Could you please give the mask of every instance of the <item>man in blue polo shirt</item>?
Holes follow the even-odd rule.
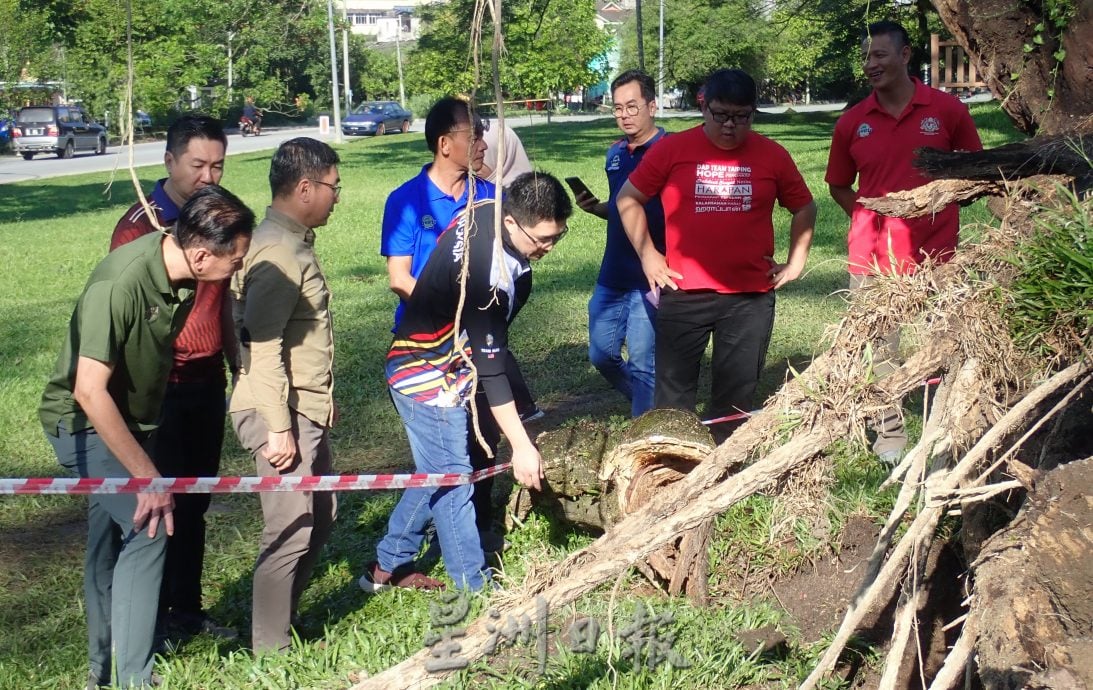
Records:
[[[614,143],[607,152],[605,169],[609,184],[609,199],[605,203],[583,191],[576,197],[577,204],[585,211],[607,220],[607,237],[600,273],[589,304],[589,359],[608,381],[631,402],[632,416],[636,417],[653,408],[655,359],[655,306],[646,295],[648,284],[639,259],[625,233],[616,205],[616,196],[646,152],[665,135],[664,129],[655,126],[655,83],[650,76],[639,70],[629,70],[619,75],[611,84],[615,119],[626,137]],[[658,251],[664,251],[664,215],[659,197],[653,197],[645,206],[651,236]],[[625,341],[628,358],[621,357]]]
[[[450,96],[437,102],[429,111],[425,125],[426,142],[434,157],[432,162],[424,166],[419,174],[406,182],[390,194],[385,205],[381,238],[381,255],[386,257],[390,289],[399,296],[400,302],[395,312],[395,329],[400,322],[404,307],[440,235],[467,205],[471,195],[476,200],[496,197],[496,186],[476,176],[472,185],[469,170],[479,168],[484,158],[486,147],[482,122],[475,117],[473,127],[469,104],[465,101]]]
[[[457,220],[470,201],[498,198],[498,191],[494,184],[468,173],[481,168],[487,146],[483,138],[485,125],[477,116],[473,117],[468,102],[452,97],[445,97],[433,105],[426,118],[425,129],[426,142],[434,157],[418,174],[391,193],[386,201],[381,236],[381,255],[386,257],[390,288],[401,298],[395,313],[393,331],[397,330],[407,301],[441,234]],[[491,495],[493,479],[486,479],[475,484],[474,497],[476,516],[484,550],[495,553],[503,547],[503,542],[493,531],[492,499]],[[543,415],[536,405],[514,358],[509,352],[506,369],[521,419],[528,422]],[[470,450],[472,464],[477,470],[490,465],[489,455],[495,455],[500,432],[490,415],[484,414],[479,418],[480,430],[489,447],[489,452],[472,442]]]

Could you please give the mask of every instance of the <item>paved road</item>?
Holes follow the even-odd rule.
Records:
[[[90,153],[80,154],[68,161],[51,156],[37,156],[30,162],[15,156],[0,157],[0,184],[33,180],[82,173],[108,171],[115,168],[124,169],[128,164],[128,148],[109,147],[106,154],[99,156]],[[261,137],[242,137],[234,133],[229,135],[229,155],[276,148],[282,141],[299,136],[310,136],[330,141],[334,139],[333,133],[321,137],[316,127],[266,129]],[[161,165],[163,160],[164,142],[138,144],[134,148],[135,166]],[[506,122],[512,127],[522,127],[545,124],[548,120],[543,112],[529,115],[507,118]],[[840,110],[845,107],[845,103],[801,105],[794,107],[797,112]],[[611,117],[603,114],[573,114],[550,118],[555,122],[584,121]],[[660,110],[657,117],[700,117],[699,111]],[[762,106],[761,111],[768,113],[782,113],[787,109],[782,106]],[[425,118],[418,118],[411,128],[412,132],[423,132]],[[967,101],[988,100],[989,96],[967,99]]]
[[[129,155],[127,147],[111,146],[102,157],[89,153],[77,154],[73,159],[65,160],[52,156],[37,155],[30,162],[13,155],[0,158],[0,184],[34,180],[81,173],[108,171],[115,168],[124,169],[128,166]],[[283,141],[298,136],[310,136],[333,141],[333,135],[320,136],[317,128],[287,128],[283,129],[266,130],[258,137],[242,137],[237,134],[229,134],[228,154],[243,153],[276,148]],[[133,147],[134,166],[162,165],[165,146],[165,141],[147,143],[140,143]]]

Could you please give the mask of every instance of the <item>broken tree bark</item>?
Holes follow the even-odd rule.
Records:
[[[799,690],[811,690],[833,670],[843,649],[864,618],[886,604],[890,599],[899,577],[914,549],[926,536],[931,538],[947,506],[929,501],[932,496],[946,495],[958,489],[976,476],[990,455],[1009,437],[1028,424],[1040,404],[1058,391],[1081,378],[1089,369],[1089,363],[1077,363],[1058,373],[1030,393],[1006,413],[950,471],[940,473],[927,480],[925,487],[927,505],[916,517],[887,560],[874,578],[865,578],[831,645],[816,667],[801,686]],[[1077,385],[1083,386],[1088,378]]]
[[[1032,0],[932,0],[943,23],[969,54],[977,59],[977,72],[988,84],[992,92],[1019,129],[1028,134],[1089,130],[1093,123],[1093,71],[1088,68],[1093,62],[1093,3],[1083,0],[1050,3],[1052,9],[1062,15],[1068,8],[1072,14],[1058,28],[1048,12],[1049,3]]]
[[[619,439],[612,441],[605,425],[587,422],[541,434],[536,440],[543,459],[544,473],[543,490],[537,493],[520,487],[511,496],[507,513],[513,522],[522,522],[534,507],[551,518],[600,533],[608,529],[622,517],[640,509],[651,497],[682,478],[713,451],[715,444],[709,431],[694,414],[678,410],[661,409],[650,411],[635,420]],[[656,587],[664,587],[670,596],[685,592],[694,605],[706,604],[707,554],[712,522],[707,521],[650,554],[642,570]]]
[[[1058,467],[1045,475],[1031,493],[1016,520],[985,543],[980,558],[971,566],[975,576],[975,586],[963,635],[974,642],[980,677],[986,690],[1021,687],[1034,688],[1093,688],[1093,602],[1088,595],[1093,588],[1093,498],[1093,457]]]

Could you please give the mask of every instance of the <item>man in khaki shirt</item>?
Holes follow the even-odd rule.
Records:
[[[330,293],[314,252],[315,228],[326,224],[341,190],[337,153],[323,142],[301,136],[281,144],[271,161],[270,182],[273,197],[240,270],[232,282],[233,313],[242,361],[230,404],[233,425],[241,444],[253,454],[259,476],[304,476],[332,474],[329,433],[336,414],[332,394],[333,332],[329,307]],[[291,646],[290,624],[299,599],[332,528],[337,505],[331,492],[293,492],[261,493],[264,527],[254,578],[252,644],[254,651],[284,651]]]

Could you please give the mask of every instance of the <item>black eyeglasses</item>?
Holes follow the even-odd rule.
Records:
[[[477,120],[473,129],[475,139],[481,139],[484,133],[490,129],[490,125],[489,120]],[[459,133],[473,131],[470,126],[451,129],[447,133],[448,136]]]
[[[625,116],[635,116],[639,114],[642,108],[648,105],[648,103],[638,104],[634,103],[630,103],[625,105],[616,105],[613,109],[614,118],[619,118]]]
[[[528,233],[516,219],[512,218],[514,222],[524,235],[535,245],[542,248],[550,247],[556,244],[568,233],[568,225],[564,226],[562,230],[556,234],[548,238],[538,238]]]
[[[320,180],[308,178],[310,182],[311,182],[325,186],[331,189],[336,197],[340,197],[340,194],[343,188],[340,184],[336,185]]]
[[[716,123],[723,124],[731,120],[734,124],[741,125],[748,123],[756,111],[754,109],[744,113],[731,113],[718,111],[708,108],[709,113],[711,117]]]

